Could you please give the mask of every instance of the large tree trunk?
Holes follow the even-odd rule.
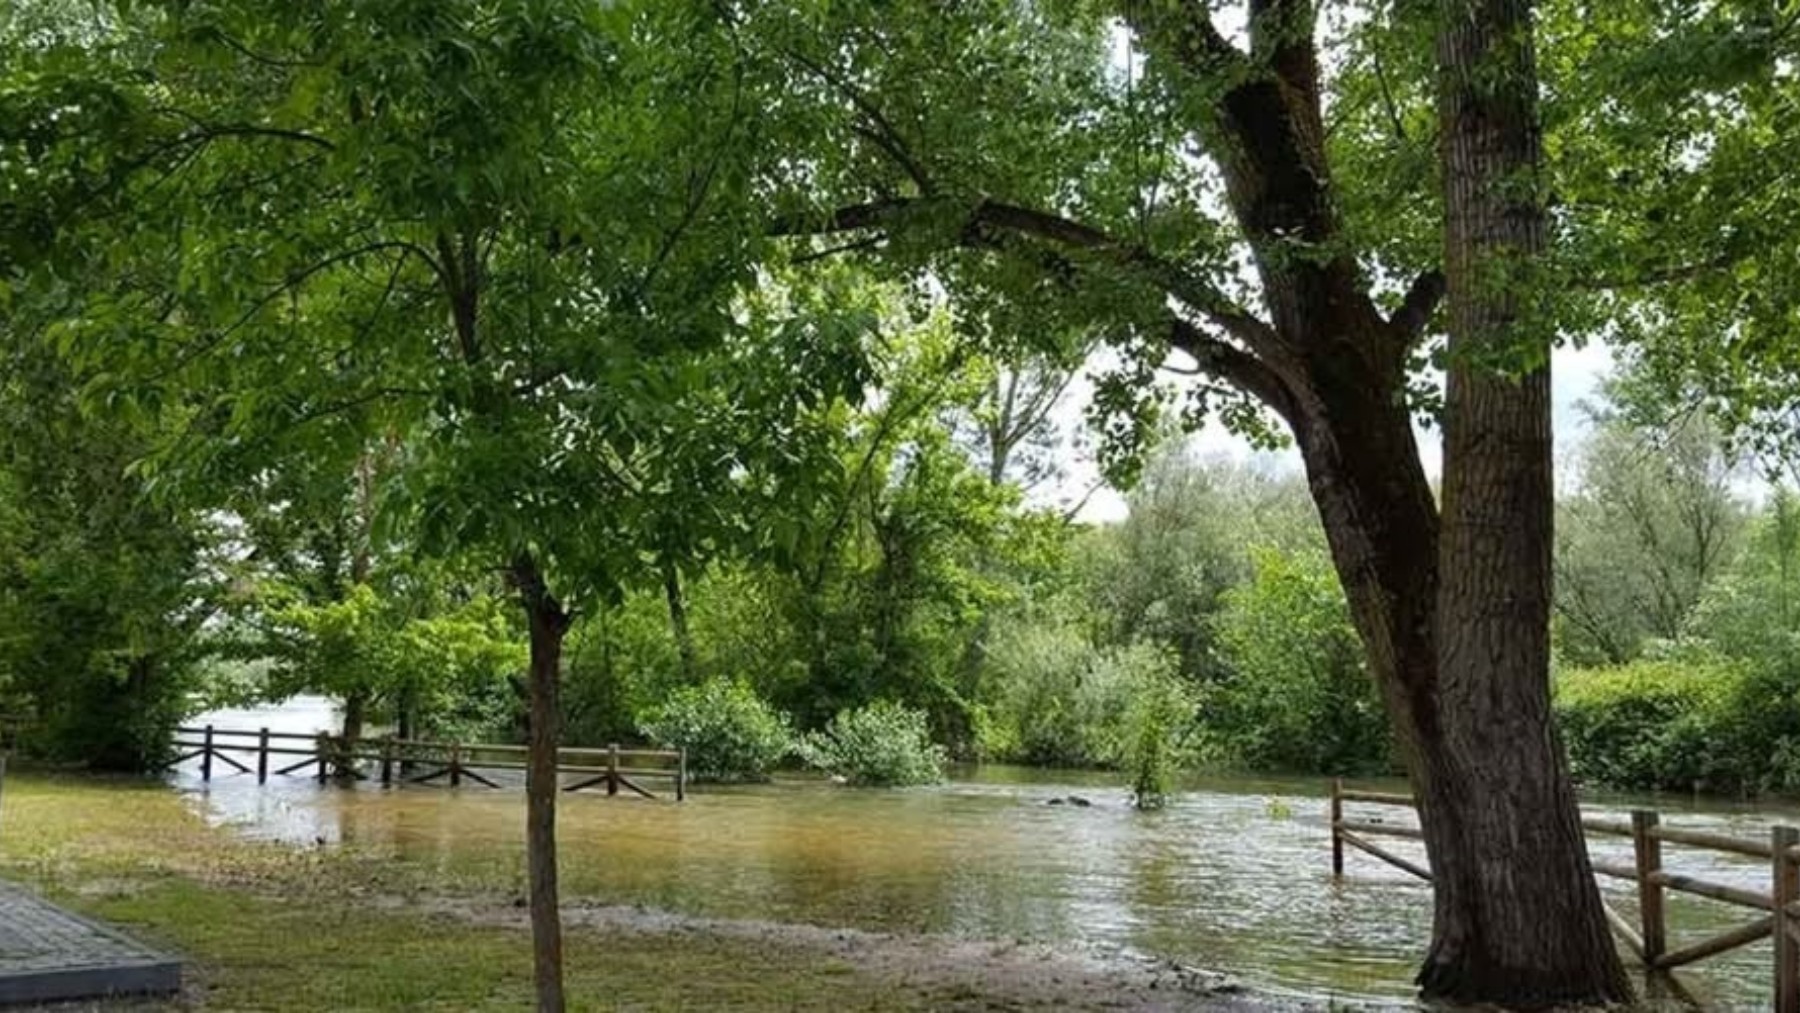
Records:
[[[512,576],[528,618],[530,649],[530,705],[527,783],[527,832],[529,903],[534,959],[534,975],[539,1013],[562,1013],[564,1006],[562,967],[562,929],[560,917],[556,839],[557,761],[560,718],[558,697],[562,646],[571,618],[547,588],[533,558],[524,555],[512,565]]]
[[[1577,806],[1549,707],[1549,640],[1553,503],[1549,382],[1550,324],[1527,314],[1521,279],[1546,247],[1545,212],[1536,187],[1541,160],[1530,0],[1441,0],[1438,44],[1440,135],[1445,191],[1450,357],[1445,417],[1445,461],[1440,547],[1436,748],[1423,752],[1415,781],[1436,878],[1433,943],[1419,980],[1426,995],[1456,1000],[1526,1003],[1623,1001],[1629,993],[1589,864]],[[1497,358],[1523,364],[1523,375],[1509,377],[1494,367]]]
[[[1536,510],[1529,487],[1488,490],[1488,510],[1458,531],[1440,525],[1404,407],[1375,384],[1356,384],[1325,387],[1298,431],[1312,490],[1419,803],[1435,888],[1434,932],[1419,982],[1426,995],[1511,1005],[1612,1000],[1625,994],[1621,968],[1611,942],[1587,860],[1572,792],[1551,728],[1548,696],[1547,611],[1532,571],[1494,555],[1498,518]],[[1491,463],[1478,472],[1489,480],[1501,470]],[[1479,546],[1469,544],[1470,528],[1482,535]],[[1547,485],[1536,490],[1548,504]]]

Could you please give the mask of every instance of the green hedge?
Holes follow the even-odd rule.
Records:
[[[1581,782],[1619,788],[1702,791],[1749,794],[1800,790],[1800,680],[1787,672],[1710,660],[1657,660],[1611,668],[1565,671],[1557,679],[1555,705],[1575,777]]]

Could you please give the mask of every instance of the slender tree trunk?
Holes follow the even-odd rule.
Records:
[[[403,740],[413,739],[417,732],[416,704],[413,691],[410,687],[401,691],[396,707],[396,736]]]
[[[354,776],[354,762],[348,758],[349,752],[364,735],[368,697],[366,692],[358,690],[346,694],[343,701],[343,713],[340,754],[335,765],[336,775],[341,778]]]
[[[572,618],[548,590],[533,558],[524,555],[512,565],[512,576],[528,618],[530,649],[530,716],[527,783],[527,837],[530,921],[532,926],[535,980],[538,1013],[560,1013],[564,1010],[562,945],[556,841],[557,757],[560,718],[558,697],[562,646]]]
[[[1520,279],[1546,248],[1545,214],[1536,179],[1541,162],[1530,0],[1441,0],[1438,44],[1440,134],[1445,190],[1450,359],[1445,417],[1445,456],[1437,615],[1438,686],[1432,750],[1423,750],[1415,784],[1436,876],[1433,943],[1418,980],[1427,996],[1453,1000],[1539,1003],[1623,1001],[1630,994],[1592,874],[1573,791],[1549,706],[1549,641],[1553,502],[1549,383],[1550,324],[1527,314]],[[1495,367],[1498,360],[1523,364],[1523,375],[1508,376]]]
[[[697,653],[688,620],[685,601],[678,570],[672,561],[665,560],[662,565],[662,576],[672,632],[676,641],[683,678],[686,683],[696,682],[698,672]]]

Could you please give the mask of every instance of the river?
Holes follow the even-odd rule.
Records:
[[[1228,973],[1253,988],[1354,1002],[1404,1002],[1431,924],[1429,887],[1372,858],[1350,850],[1344,879],[1332,880],[1323,779],[1191,778],[1162,812],[1135,812],[1117,778],[1099,774],[986,767],[959,770],[941,787],[858,791],[804,778],[751,787],[698,787],[684,804],[571,793],[561,799],[562,878],[566,897],[667,909],[685,914],[1059,943],[1154,956]],[[262,789],[243,775],[219,776],[206,786],[189,765],[171,779],[209,819],[251,836],[305,844],[347,842],[455,870],[487,869],[502,881],[523,876],[522,793],[478,787],[325,788],[306,778],[277,778]],[[1634,805],[1658,808],[1676,825],[1765,839],[1770,822],[1800,822],[1800,809],[1685,799],[1586,798],[1589,812],[1621,815]],[[1767,941],[1700,964],[1679,980],[1709,1006],[1734,1009],[1767,1006],[1771,958]],[[1665,862],[1676,871],[1766,891],[1767,863],[1666,845]],[[1748,911],[1672,893],[1668,902],[1673,947],[1751,919]],[[328,701],[300,699],[275,712],[221,712],[201,718],[222,727],[312,731],[332,725]],[[1595,856],[1630,863],[1629,841],[1594,838]],[[1629,914],[1636,908],[1628,885],[1602,881],[1610,900]],[[1090,800],[1091,806],[1050,804],[1071,794]],[[1391,849],[1417,858],[1418,846],[1398,840]]]

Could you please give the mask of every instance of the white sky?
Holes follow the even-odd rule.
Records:
[[[1595,399],[1601,380],[1613,369],[1613,351],[1599,341],[1578,349],[1566,346],[1555,351],[1552,362],[1553,412],[1554,436],[1559,457],[1580,443],[1588,424],[1580,402]],[[1274,453],[1257,451],[1212,420],[1203,429],[1188,438],[1193,448],[1203,457],[1243,461],[1254,458],[1276,469],[1298,473],[1303,469],[1297,449],[1289,448]],[[1043,490],[1042,498],[1049,502],[1072,502],[1086,492],[1098,477],[1092,459],[1070,460],[1068,474],[1058,486]],[[1077,516],[1087,522],[1109,522],[1123,519],[1128,512],[1123,494],[1106,486],[1092,496]],[[1091,390],[1091,384],[1078,379],[1057,409],[1058,421],[1070,430],[1084,425],[1083,415]],[[1428,474],[1435,480],[1441,469],[1441,434],[1436,430],[1418,430],[1421,453]]]

